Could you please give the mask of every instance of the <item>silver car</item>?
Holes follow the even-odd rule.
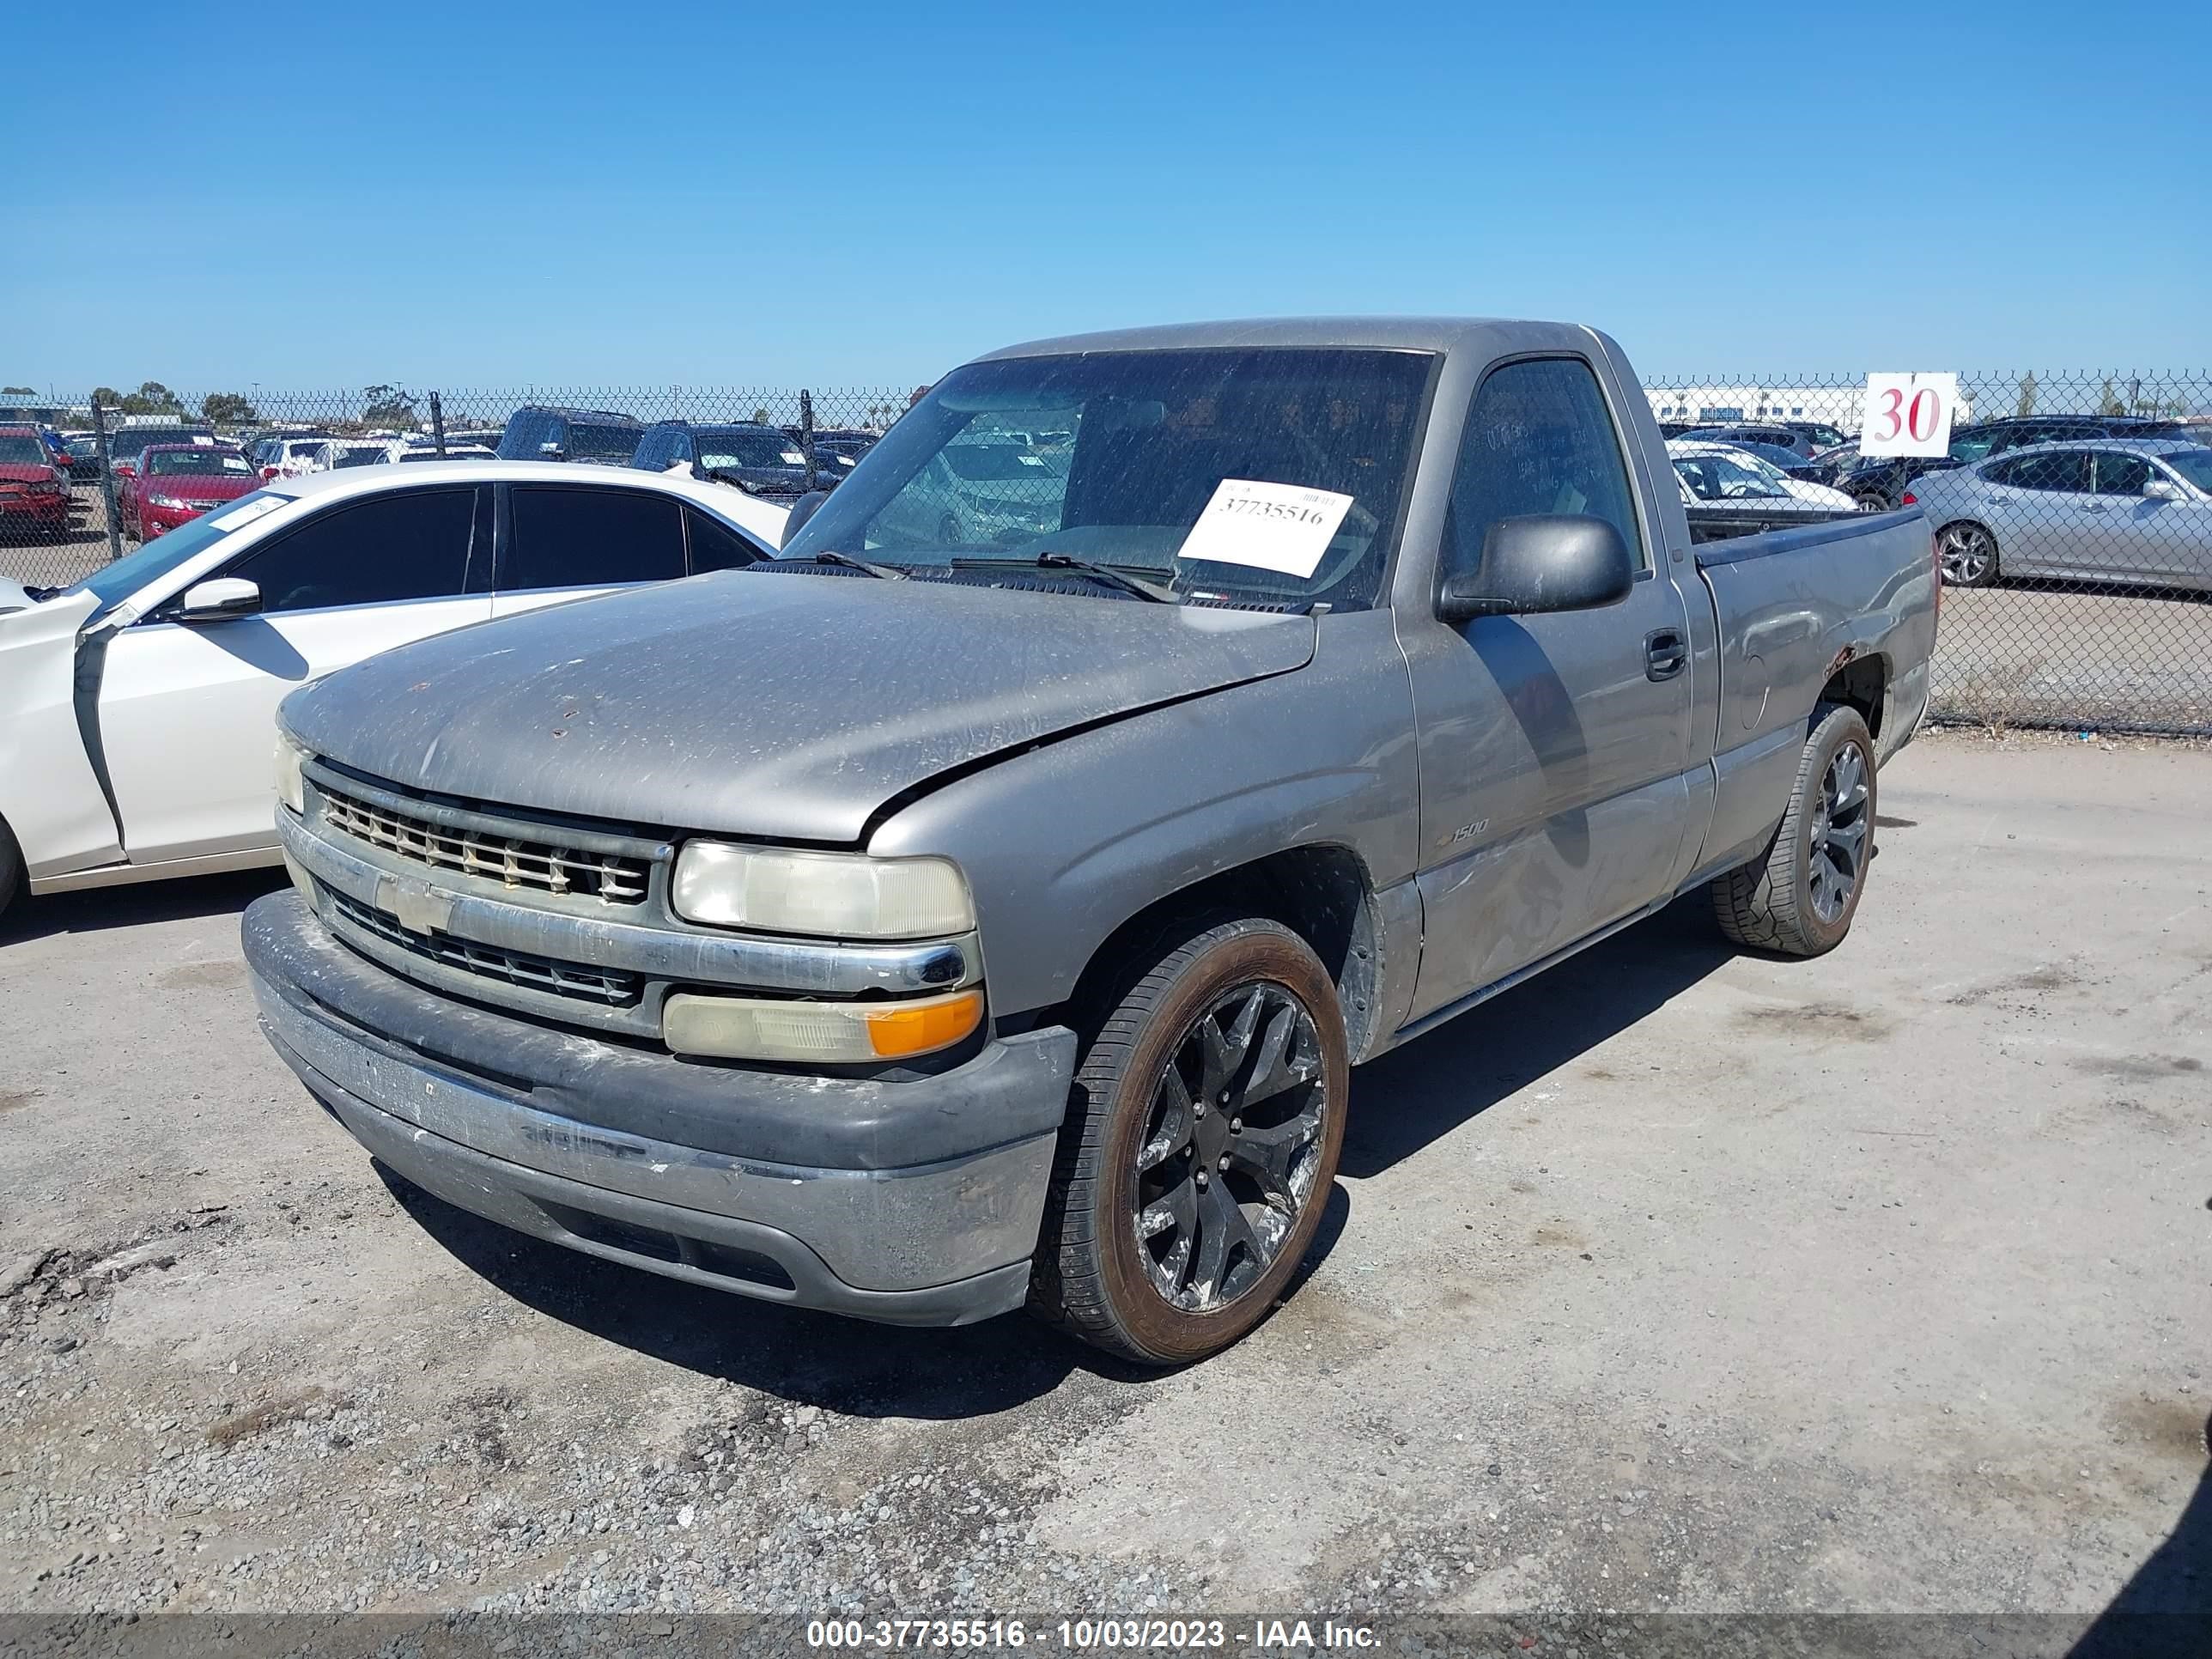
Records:
[[[1973,465],[1923,474],[1911,482],[1906,501],[1917,502],[1936,530],[1944,581],[1960,586],[1989,586],[2003,576],[2142,584],[2212,592],[2212,449],[2171,439],[2047,443],[2014,449]]]

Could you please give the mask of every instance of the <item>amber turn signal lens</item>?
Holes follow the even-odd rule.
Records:
[[[921,1003],[871,1011],[865,1018],[872,1051],[879,1057],[894,1058],[922,1054],[947,1047],[963,1039],[975,1030],[983,1012],[983,999],[980,990],[969,989]]]

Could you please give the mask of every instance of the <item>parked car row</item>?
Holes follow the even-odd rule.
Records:
[[[879,434],[856,428],[833,428],[816,432],[811,459],[800,428],[753,422],[706,423],[674,420],[650,423],[618,412],[554,406],[525,406],[512,414],[495,447],[499,459],[596,463],[657,471],[678,469],[770,498],[794,499],[811,489],[834,487],[876,441]]]
[[[363,467],[264,482],[234,447],[150,446],[124,496],[149,538],[140,549],[63,590],[0,585],[0,901],[3,908],[25,864],[42,889],[100,885],[266,863],[275,856],[268,750],[275,707],[289,690],[376,652],[467,624],[598,592],[750,563],[776,551],[787,511],[720,486],[646,474],[586,473],[537,464],[458,463],[448,468]]]
[[[1977,422],[1954,429],[1946,454],[1929,458],[1858,458],[1856,442],[1816,458],[1838,469],[1832,481],[1869,509],[1886,510],[1899,506],[1911,481],[1928,472],[1975,462],[2013,449],[2054,441],[2167,438],[2190,442],[2203,442],[2206,430],[2183,420],[2118,416],[2044,416],[2008,417]]]
[[[1944,580],[1959,586],[1990,586],[2002,576],[2163,586],[2212,592],[2212,449],[2181,438],[2051,441],[2013,448],[1977,461],[1923,473],[1904,491],[1903,504],[1919,507],[1934,527]]]

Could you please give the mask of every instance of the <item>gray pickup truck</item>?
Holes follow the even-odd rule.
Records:
[[[1845,936],[1873,858],[1876,765],[1908,742],[1925,709],[1938,596],[1930,535],[1917,513],[1889,513],[1694,547],[1661,435],[1623,354],[1589,328],[1515,321],[1325,319],[1176,327],[1054,340],[997,353],[948,374],[796,530],[778,561],[505,620],[392,651],[292,696],[279,717],[279,824],[295,887],[248,909],[244,939],[267,1036],[329,1112],[392,1171],[462,1207],[576,1250],[740,1294],[904,1323],[962,1323],[1023,1306],[1122,1356],[1174,1364],[1235,1341],[1280,1297],[1316,1231],[1344,1134],[1348,1071],[1701,886],[1739,944],[1810,957]],[[988,521],[947,493],[981,470],[994,480]]]

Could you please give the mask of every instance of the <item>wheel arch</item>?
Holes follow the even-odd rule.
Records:
[[[1114,928],[1092,952],[1063,1012],[1083,1024],[1115,1000],[1125,981],[1201,924],[1231,915],[1263,917],[1285,926],[1311,947],[1334,985],[1352,1055],[1364,1054],[1379,1014],[1382,927],[1370,871],[1358,852],[1341,844],[1322,842],[1283,849],[1210,874],[1150,902]]]
[[[1880,738],[1892,678],[1891,665],[1886,653],[1875,653],[1854,657],[1834,668],[1816,698],[1811,719],[1817,723],[1822,705],[1836,703],[1855,708],[1867,723],[1870,735]]]

